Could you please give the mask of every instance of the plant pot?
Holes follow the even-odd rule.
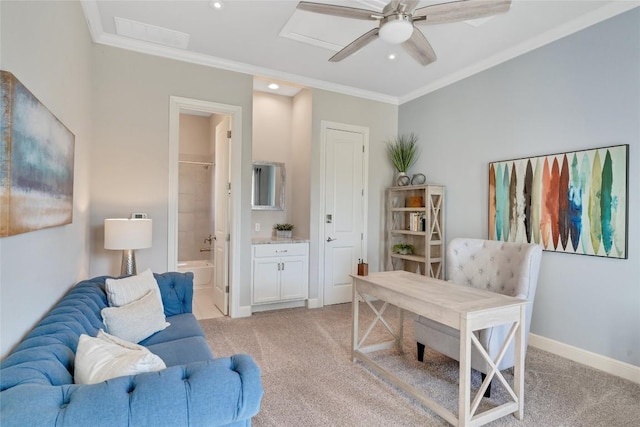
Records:
[[[276,234],[277,238],[292,238],[292,230],[276,230]]]

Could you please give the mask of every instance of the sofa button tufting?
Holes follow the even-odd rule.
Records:
[[[68,405],[68,403],[64,403],[60,405],[60,409],[66,409],[66,408]]]

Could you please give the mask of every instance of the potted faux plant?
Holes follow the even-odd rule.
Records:
[[[415,252],[415,248],[413,245],[404,243],[398,243],[400,244],[395,244],[392,249],[393,253],[399,254],[402,255],[413,255]]]
[[[292,231],[295,225],[287,223],[282,223],[284,224],[275,224],[273,228],[276,230],[276,236],[279,238],[291,238],[292,236]]]
[[[416,161],[419,155],[419,149],[417,145],[418,137],[413,133],[406,135],[399,135],[392,141],[387,141],[387,150],[391,161],[398,172],[398,177],[402,176],[406,176],[408,170]]]

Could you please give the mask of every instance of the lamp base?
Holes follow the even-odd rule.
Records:
[[[136,275],[137,273],[135,255],[135,251],[130,249],[126,250],[123,250],[121,268],[121,275]]]

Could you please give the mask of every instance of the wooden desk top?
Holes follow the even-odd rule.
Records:
[[[352,275],[359,283],[359,289],[369,290],[372,295],[399,307],[455,328],[460,330],[460,318],[470,319],[499,309],[522,306],[528,301],[489,291],[461,285],[409,272],[399,270],[374,273],[365,276]]]

